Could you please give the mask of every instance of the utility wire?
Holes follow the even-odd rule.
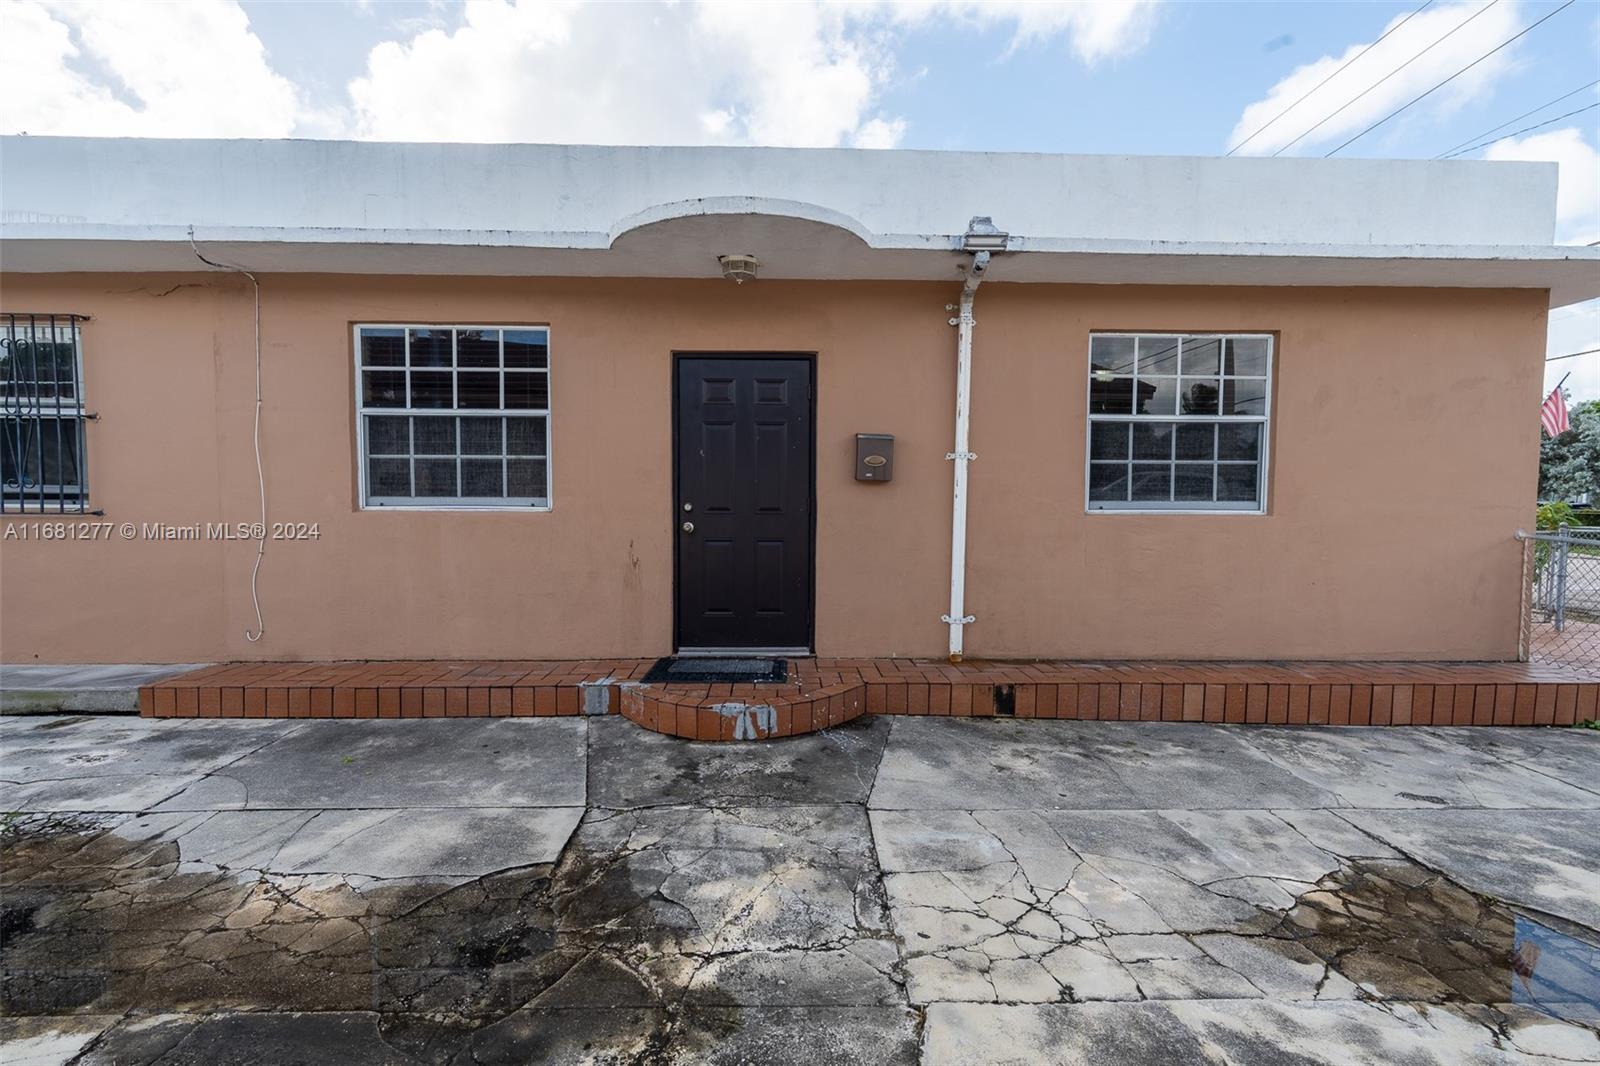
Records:
[[[1451,158],[1489,146],[1507,138],[1513,137],[1554,124],[1572,116],[1600,107],[1600,101],[1533,125],[1527,126],[1504,135],[1488,139],[1470,147],[1455,151],[1441,158]]]
[[[1585,85],[1544,103],[1505,122],[1470,138],[1437,155],[1435,159],[1451,158],[1466,151],[1474,150],[1467,146],[1484,139],[1515,122],[1519,121],[1596,85],[1600,85],[1600,78]]]
[[[1600,352],[1600,347],[1598,347],[1546,358],[1545,362],[1557,361]]]
[[[1330,157],[1403,112],[1485,60],[1502,50],[1573,4],[1577,0],[1567,0],[1563,4],[1453,74],[1441,81],[1330,151],[1323,158]]]
[[[1373,48],[1401,28],[1415,16],[1433,4],[1436,0],[1427,0],[1420,7],[1412,11],[1396,24],[1340,66],[1305,93],[1248,136],[1229,149],[1226,155],[1231,156],[1271,126],[1331,80],[1369,52]]]
[[[1404,69],[1496,5],[1500,0],[1490,0],[1490,2],[1477,10],[1433,42],[1418,52],[1373,84],[1272,154],[1277,156],[1341,113]]]
[[[210,259],[201,252],[196,242],[193,225],[188,226],[188,238],[193,252],[200,261],[215,268],[242,274],[252,283],[254,310],[254,357],[255,387],[253,441],[260,503],[260,524],[258,528],[257,549],[250,577],[250,589],[256,617],[256,626],[254,630],[247,629],[244,635],[247,642],[256,643],[264,636],[264,620],[258,592],[258,577],[264,557],[267,523],[267,501],[261,445],[262,385],[262,362],[260,296],[259,281],[253,273],[239,266]]]

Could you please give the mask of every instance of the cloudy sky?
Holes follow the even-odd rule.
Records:
[[[1407,0],[1401,3],[1236,3],[1139,0],[944,2],[643,3],[200,0],[73,2],[0,0],[0,130],[41,134],[835,146],[1110,153],[1385,156],[1552,160],[1561,166],[1557,240],[1581,244],[1600,237],[1600,4],[1585,0]],[[1549,355],[1600,347],[1600,304],[1553,312]],[[1550,364],[1550,383],[1569,369],[1577,398],[1600,398],[1600,353]],[[1464,68],[1466,72],[1369,132],[1365,130]]]

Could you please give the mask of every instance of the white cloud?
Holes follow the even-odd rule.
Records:
[[[4,32],[0,36],[0,130],[44,134],[151,136],[286,136],[295,129],[304,107],[295,86],[270,68],[263,48],[238,3],[210,0],[187,3],[136,3],[94,4],[13,0],[3,10]]]
[[[11,0],[4,8],[0,57],[0,130],[63,134],[169,136],[339,136],[375,139],[605,143],[746,143],[780,145],[894,147],[906,133],[904,118],[883,112],[879,102],[896,71],[896,50],[910,33],[954,21],[979,28],[1012,27],[1012,47],[1060,39],[1085,63],[1129,53],[1148,42],[1156,0],[1099,0],[1081,3],[975,2],[968,0],[860,0],[758,4],[721,1],[654,5],[522,0],[470,0],[448,20],[440,14],[392,25],[392,38],[373,47],[344,98],[318,100],[274,71],[237,0],[85,4],[58,0]],[[351,18],[370,18],[371,8],[351,8]]]
[[[384,139],[521,140],[593,143],[748,143],[772,145],[893,147],[905,135],[905,120],[877,113],[874,105],[894,71],[897,34],[947,16],[983,26],[1014,24],[1016,43],[1062,35],[1087,62],[1136,49],[1149,38],[1154,3],[1028,4],[921,3],[773,4],[711,2],[666,6],[536,4],[519,0],[470,0],[462,24],[453,31],[435,30],[373,49],[366,74],[351,85],[356,135]]]
[[[885,5],[897,22],[918,24],[954,18],[980,27],[1014,25],[1013,48],[1065,36],[1078,57],[1087,64],[1135,52],[1147,44],[1153,31],[1159,6],[1156,0],[903,0]]]
[[[1498,160],[1550,161],[1558,163],[1557,242],[1586,245],[1600,240],[1600,155],[1578,128],[1564,128],[1520,138],[1506,138],[1489,146],[1483,157]],[[1547,357],[1600,348],[1600,300],[1556,309],[1550,315],[1547,348]],[[1600,352],[1550,363],[1546,367],[1546,391],[1570,371],[1566,385],[1575,400],[1600,399]]]
[[[901,119],[886,120],[882,118],[874,118],[866,121],[858,128],[853,138],[853,147],[869,149],[891,148],[897,145],[903,136],[906,126],[905,120]]]
[[[1600,152],[1586,141],[1582,131],[1574,127],[1496,141],[1485,151],[1484,158],[1494,160],[1549,161],[1558,163],[1557,242],[1587,244],[1600,239]]]
[[[1550,357],[1600,348],[1600,300],[1554,309],[1550,314],[1546,357]],[[1600,352],[1546,363],[1544,388],[1547,394],[1564,375],[1570,374],[1565,384],[1575,402],[1600,398]]]
[[[1384,28],[1395,31],[1358,59],[1354,58],[1372,42],[1353,43],[1342,54],[1326,56],[1298,68],[1271,87],[1264,98],[1246,106],[1228,139],[1230,148],[1250,138],[1239,152],[1248,155],[1269,154],[1287,145],[1322,120],[1339,113],[1294,145],[1294,150],[1339,143],[1412,100],[1511,37],[1525,22],[1519,4],[1507,0],[1487,8],[1477,0],[1432,7],[1394,29],[1406,16],[1399,15]],[[1515,45],[1489,57],[1418,105],[1420,113],[1436,115],[1453,110],[1490,89],[1511,67]],[[1458,26],[1463,27],[1365,95],[1360,94]]]

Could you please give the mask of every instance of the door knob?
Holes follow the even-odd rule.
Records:
[[[693,533],[695,529],[694,523],[686,521],[681,524],[681,530],[685,533]]]

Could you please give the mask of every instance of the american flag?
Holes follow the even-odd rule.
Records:
[[[1550,393],[1541,406],[1541,422],[1544,432],[1553,439],[1571,428],[1567,409],[1561,388],[1559,386]]]

